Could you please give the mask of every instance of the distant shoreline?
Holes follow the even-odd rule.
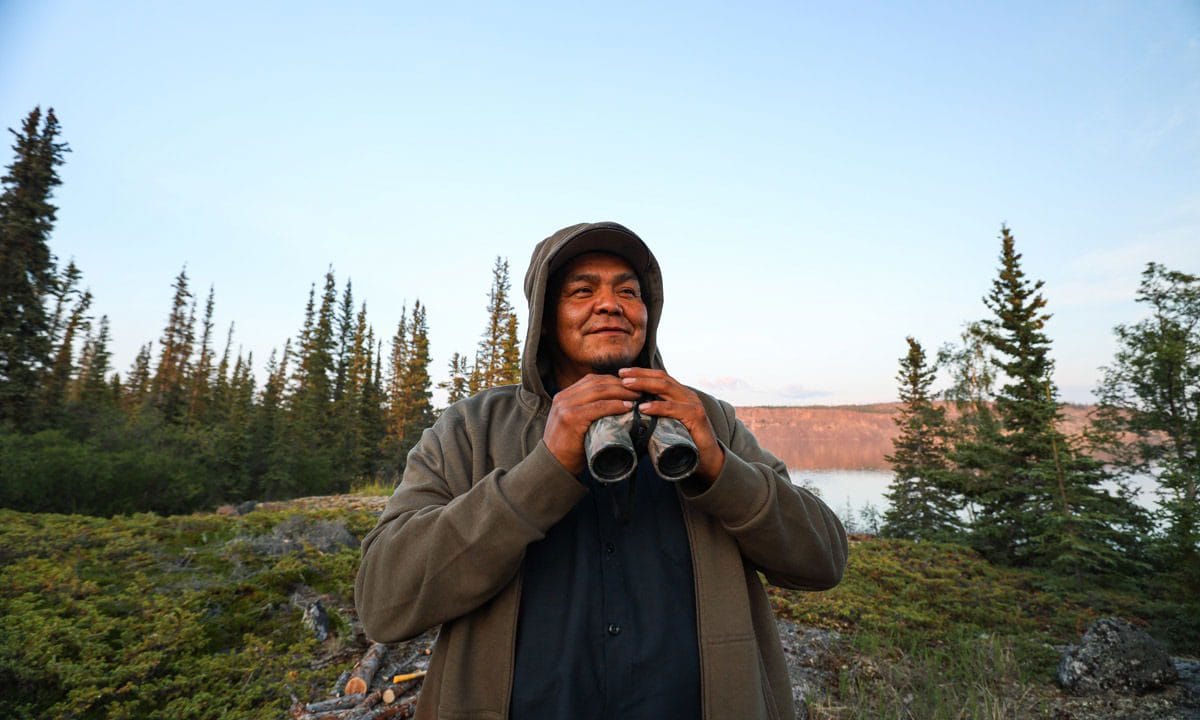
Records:
[[[796,470],[872,470],[887,471],[891,469],[885,458],[893,450],[893,440],[899,433],[893,418],[901,405],[897,402],[855,405],[740,406],[735,408],[737,416],[757,438],[760,444],[778,457],[790,468]],[[1070,436],[1082,430],[1094,405],[1064,404],[1062,430]]]

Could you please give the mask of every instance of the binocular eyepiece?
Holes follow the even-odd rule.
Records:
[[[585,452],[588,468],[594,478],[601,483],[616,483],[629,477],[636,467],[640,456],[648,453],[658,475],[665,480],[677,482],[691,475],[697,468],[699,461],[698,449],[684,425],[674,418],[641,415],[636,404],[633,409],[621,415],[603,417],[593,422],[585,435]]]

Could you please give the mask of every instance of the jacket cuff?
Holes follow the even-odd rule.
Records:
[[[770,500],[771,486],[755,468],[731,451],[722,443],[725,454],[725,461],[721,471],[706,489],[696,492],[696,485],[689,486],[685,480],[680,488],[684,497],[688,502],[721,521],[727,528],[735,529],[751,523],[764,509]]]
[[[530,454],[499,479],[499,488],[515,512],[530,525],[544,534],[573,508],[588,491],[576,477],[566,470],[548,449],[543,441],[539,441]]]

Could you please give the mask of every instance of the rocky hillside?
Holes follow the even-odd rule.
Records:
[[[736,409],[737,415],[763,445],[793,469],[804,470],[838,469],[851,470],[890,470],[884,457],[892,452],[892,440],[899,432],[893,420],[899,408],[898,402],[869,405],[845,406],[742,407]],[[1081,433],[1091,406],[1069,405],[1064,408],[1063,431],[1069,435]]]
[[[371,647],[353,611],[352,583],[358,562],[357,542],[375,522],[384,498],[341,496],[226,508],[223,512],[167,517],[143,514],[109,519],[0,511],[0,674],[0,717],[220,719],[306,717],[404,717],[421,683],[394,677],[419,673],[427,661],[428,636],[385,649],[363,697],[349,710],[309,711],[342,692]],[[856,537],[844,582],[828,593],[769,590],[783,631],[797,694],[808,700],[810,717],[832,720],[875,717],[967,718],[1150,719],[1200,716],[1200,701],[1189,685],[1180,683],[1136,697],[1112,693],[1077,698],[1060,690],[1054,680],[1062,646],[1075,642],[1093,619],[1104,614],[1127,618],[1181,656],[1200,647],[1200,605],[1171,578],[1154,576],[1124,587],[1083,586],[1031,572],[994,568],[963,547]],[[382,701],[388,688],[396,694],[392,704]]]

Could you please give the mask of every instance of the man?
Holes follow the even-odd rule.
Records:
[[[845,532],[834,514],[818,498],[792,485],[783,464],[759,447],[728,405],[680,384],[664,371],[656,339],[663,301],[660,266],[640,238],[615,222],[566,227],[536,246],[525,281],[529,318],[520,385],[486,390],[447,409],[410,454],[404,476],[375,528],[365,539],[355,595],[359,614],[369,637],[390,643],[442,625],[417,709],[417,718],[622,718],[737,719],[794,717],[792,694],[774,619],[758,572],[777,586],[822,590],[838,583],[848,558]],[[647,395],[640,413],[679,419],[694,439],[701,460],[694,475],[678,483],[665,483],[644,458],[631,479],[601,486],[587,473],[582,438],[597,417],[622,414]]]

